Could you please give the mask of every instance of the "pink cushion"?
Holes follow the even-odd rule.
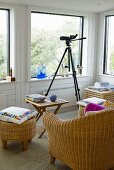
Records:
[[[105,109],[106,108],[102,105],[99,105],[94,103],[90,103],[86,106],[85,111],[85,113],[89,111],[97,111]]]

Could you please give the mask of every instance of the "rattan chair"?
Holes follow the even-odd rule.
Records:
[[[55,159],[57,159],[61,161],[72,169],[75,170],[113,170],[114,164],[114,110],[112,109],[107,109],[100,111],[95,114],[90,114],[92,115],[85,116],[71,120],[63,121],[56,118],[54,114],[47,112],[44,114],[43,119],[44,124],[48,134],[49,144],[49,152],[51,156],[51,160],[50,163],[54,163]]]

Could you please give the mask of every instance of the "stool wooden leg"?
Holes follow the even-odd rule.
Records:
[[[27,150],[28,146],[28,141],[24,141],[23,140],[22,145],[23,150]]]
[[[29,142],[27,143],[31,143],[32,139],[27,141]]]
[[[52,156],[51,157],[50,163],[53,164],[54,164],[56,158]]]
[[[3,149],[7,149],[7,141],[3,140],[1,140]]]

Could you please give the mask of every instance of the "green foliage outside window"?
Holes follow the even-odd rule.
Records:
[[[0,79],[5,78],[7,73],[6,65],[7,65],[5,53],[6,49],[5,48],[5,40],[4,35],[0,35]]]
[[[111,66],[110,70],[114,70],[114,51],[111,56],[110,63],[110,68]]]
[[[66,47],[65,41],[61,41],[60,38],[60,36],[64,36],[75,35],[76,33],[79,34],[80,32],[79,27],[80,29],[80,18],[72,17],[64,21],[64,24],[58,29],[55,30],[41,29],[37,27],[37,21],[36,23],[36,27],[34,28],[30,27],[32,28],[31,45],[31,77],[36,77],[37,73],[37,68],[38,66],[43,64],[46,65],[47,73],[47,75],[53,75],[55,72],[58,65],[60,61],[64,51]],[[72,41],[71,47],[72,45],[72,53],[74,60],[75,65],[77,66],[79,63],[79,42],[77,41],[73,42]],[[62,67],[64,67],[66,65],[68,65],[68,57],[66,56],[64,57],[64,61],[61,66]],[[37,15],[39,18],[41,15],[45,15],[47,14],[32,13],[32,16]],[[58,74],[59,74],[61,70],[60,69]],[[41,24],[44,22],[43,20]],[[65,16],[64,16],[65,18],[67,17]]]

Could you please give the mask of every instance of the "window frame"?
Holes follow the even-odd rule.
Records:
[[[0,10],[4,10],[7,11],[7,29],[8,33],[7,42],[7,75],[10,75],[10,9],[6,8],[0,8]]]
[[[80,25],[80,30],[81,28],[80,34],[80,38],[82,38],[84,34],[84,16],[80,15],[67,14],[63,13],[65,14],[61,13],[58,13],[54,12],[56,13],[52,12],[46,12],[34,10],[31,10],[31,15],[32,13],[36,13],[39,14],[37,13],[42,14],[57,15],[64,16],[79,17],[80,17],[81,20]],[[83,53],[83,39],[81,39],[79,45],[79,53],[80,63],[79,61],[80,67],[82,67],[82,63]],[[33,78],[30,74],[31,79],[33,79]]]
[[[103,74],[109,75],[107,72],[107,48],[108,42],[107,44],[108,30],[108,19],[106,18],[113,16],[114,16],[114,15],[106,15],[104,19],[105,24],[104,25],[105,29],[104,30],[104,53],[103,66]]]

